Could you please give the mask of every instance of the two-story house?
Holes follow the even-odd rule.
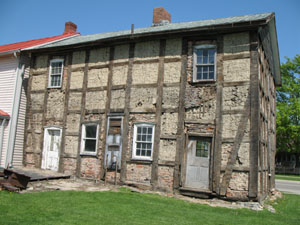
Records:
[[[117,32],[84,35],[31,50],[31,64],[28,88],[28,102],[25,141],[25,166],[55,170],[85,178],[97,180],[102,179],[113,180],[115,176],[120,183],[137,185],[165,191],[179,191],[183,194],[195,196],[214,196],[236,200],[262,200],[274,186],[275,125],[275,86],[281,83],[278,47],[274,13],[269,13],[191,22],[171,23],[171,15],[162,8],[155,8],[153,16],[153,26]]]

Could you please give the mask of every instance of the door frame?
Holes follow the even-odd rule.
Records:
[[[213,134],[207,134],[201,133],[203,134],[197,133],[186,133],[185,136],[184,152],[183,155],[181,171],[181,186],[185,188],[189,189],[189,188],[185,186],[186,182],[187,164],[187,159],[188,147],[190,139],[204,138],[211,138],[211,147],[209,157],[209,175],[208,173],[209,181],[208,190],[210,191],[214,190],[212,188],[213,168],[215,147],[215,138]],[[199,190],[202,190],[200,187]],[[190,189],[194,189],[192,188],[190,188]]]
[[[58,164],[57,171],[59,170],[60,160],[61,147],[62,135],[62,127],[58,126],[45,126],[44,129],[43,147],[42,155],[42,159],[41,168],[44,169],[48,169],[46,168],[47,152],[48,154],[47,148],[49,141],[49,136],[48,131],[51,130],[56,130],[60,131],[60,137],[59,135],[60,141],[60,145],[58,151]]]
[[[120,170],[121,169],[122,159],[122,151],[123,145],[122,147],[123,139],[123,128],[124,116],[121,114],[108,114],[107,117],[107,121],[106,134],[105,141],[104,164],[103,164],[105,169],[108,166],[106,165],[108,150],[108,143],[107,141],[109,133],[108,135],[108,133],[110,125],[110,120],[111,118],[116,119],[121,119],[121,125],[120,142],[120,148],[119,153],[120,157],[118,159],[118,169],[116,170]]]

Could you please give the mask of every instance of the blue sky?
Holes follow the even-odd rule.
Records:
[[[78,30],[82,35],[130,29],[132,23],[137,28],[151,26],[153,8],[162,6],[171,13],[172,22],[182,22],[200,20],[260,13],[265,12],[275,12],[276,18],[277,30],[281,62],[285,62],[284,56],[291,58],[300,53],[300,0],[253,0],[249,1],[239,0],[167,0],[163,1],[153,0],[112,0],[108,1],[96,0],[32,0],[0,0],[0,45],[45,37],[58,35],[64,32],[64,22],[71,21],[78,25]]]

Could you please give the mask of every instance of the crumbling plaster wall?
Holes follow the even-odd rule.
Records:
[[[222,103],[223,109],[223,116],[222,137],[223,141],[222,146],[221,167],[224,168],[230,166],[228,160],[232,153],[234,142],[240,143],[237,153],[237,157],[233,166],[240,169],[240,171],[233,171],[231,177],[226,193],[227,197],[239,199],[246,199],[248,195],[248,186],[249,172],[243,168],[250,168],[250,91],[250,37],[249,32],[244,32],[242,33],[224,35],[223,49],[224,47],[223,64],[223,72],[224,82]],[[237,134],[241,134],[242,140],[236,140]],[[243,119],[245,116],[248,118],[246,124]],[[244,124],[245,126],[245,130],[239,130]]]

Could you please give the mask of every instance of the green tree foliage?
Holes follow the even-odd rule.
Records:
[[[300,55],[297,55],[292,59],[287,58],[287,62],[281,65],[282,85],[281,87],[277,88],[277,120],[276,118],[277,126],[277,151],[284,152],[296,152],[300,153]]]

